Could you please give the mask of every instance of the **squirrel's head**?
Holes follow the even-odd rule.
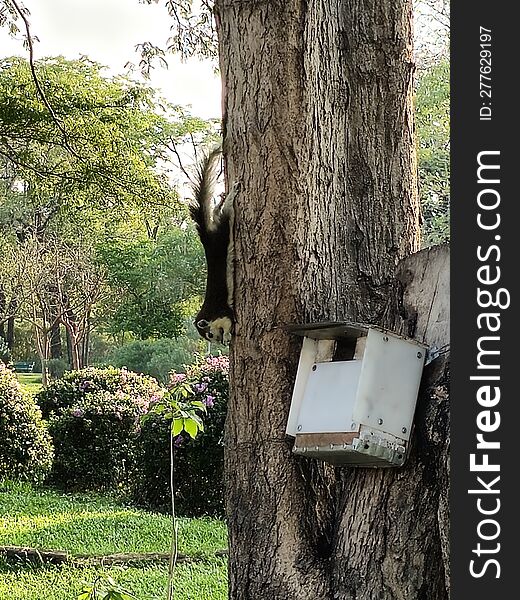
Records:
[[[206,319],[199,319],[195,321],[195,325],[200,335],[205,339],[211,342],[215,342],[223,344],[229,344],[231,337],[232,322],[230,318],[226,316],[217,318],[211,321],[207,321]]]

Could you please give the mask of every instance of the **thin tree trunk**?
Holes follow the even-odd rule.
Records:
[[[51,359],[59,359],[63,358],[63,349],[61,339],[60,322],[54,322],[51,328],[50,335],[50,353]]]
[[[5,337],[8,347],[11,351],[14,350],[15,344],[15,317],[12,313],[7,320],[6,333]],[[17,302],[14,298],[10,303],[9,310],[11,312],[16,310],[17,306],[16,307]]]
[[[48,362],[50,354],[49,330],[44,328],[40,328],[35,325],[35,337],[41,364],[42,380],[42,386],[47,387],[49,380],[49,375]]]
[[[219,0],[216,5],[223,84],[224,131],[228,184],[239,179],[242,191],[236,201],[234,231],[236,332],[231,350],[231,392],[226,429],[227,506],[230,540],[230,597],[234,599],[348,600],[441,599],[446,597],[438,528],[434,526],[438,505],[438,482],[423,494],[431,465],[423,465],[416,454],[404,471],[334,468],[318,461],[296,458],[291,453],[292,442],[284,435],[300,343],[283,329],[287,323],[346,319],[375,323],[392,322],[398,306],[388,306],[394,292],[395,265],[418,247],[419,222],[412,117],[411,3],[405,0],[270,2]],[[429,429],[425,426],[421,439],[429,440]],[[434,456],[432,472],[442,460]],[[424,399],[426,413],[431,405]]]
[[[50,333],[50,359],[61,359],[63,355],[61,340],[60,325],[60,301],[58,287],[53,283],[47,285],[47,288],[49,300],[49,320],[51,324]]]
[[[69,321],[65,321],[65,327],[67,331],[67,336],[70,343],[69,349],[70,363],[72,369],[77,370],[81,369],[81,341],[78,337],[78,332],[77,334],[76,327]]]
[[[80,327],[78,323],[78,320],[71,307],[67,296],[63,295],[61,299],[62,306],[65,310],[63,312],[62,321],[67,332],[69,363],[74,371],[82,368],[82,349],[81,345],[82,339]]]
[[[5,322],[4,320],[6,312],[6,299],[5,294],[2,290],[1,284],[0,287],[0,338],[3,338],[5,340],[6,335],[5,332]]]
[[[88,328],[83,339],[82,348],[82,367],[87,367],[89,364],[89,355],[90,335],[90,331]]]

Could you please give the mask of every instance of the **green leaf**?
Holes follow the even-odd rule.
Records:
[[[166,410],[166,404],[163,402],[159,402],[153,405],[153,412],[155,412],[159,414],[165,410]]]
[[[175,437],[180,434],[183,430],[184,428],[183,419],[176,419],[178,420],[173,420],[172,427],[172,435]]]
[[[191,405],[195,408],[202,409],[200,410],[206,411],[207,407],[206,406],[202,401],[196,401],[198,400],[191,402]]]
[[[202,431],[203,427],[203,422],[199,415],[193,414],[191,414],[190,419],[196,423],[200,430],[201,429]]]
[[[184,429],[188,434],[191,438],[195,438],[198,432],[199,428],[198,424],[192,419],[185,419],[184,422]]]

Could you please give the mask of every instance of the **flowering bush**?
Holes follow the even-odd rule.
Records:
[[[206,408],[203,431],[193,440],[187,432],[174,436],[174,488],[177,508],[182,515],[191,516],[204,514],[219,515],[223,514],[223,432],[229,389],[228,379],[229,363],[227,356],[208,357],[187,368],[186,373],[171,373],[169,387],[170,393],[185,396],[188,402],[201,402]],[[137,442],[135,469],[132,479],[133,499],[139,503],[158,508],[168,508],[170,501],[170,449],[171,421],[162,414],[151,414],[144,420]]]
[[[42,420],[41,413],[32,396],[21,387],[13,372],[0,361],[0,480],[7,479],[15,479],[39,483],[44,479],[51,467],[53,451],[51,438]]]
[[[39,392],[36,398],[45,419],[53,414],[57,414],[81,401],[90,394],[98,391],[115,393],[119,392],[130,395],[143,405],[147,407],[150,402],[156,400],[155,394],[162,394],[162,388],[154,378],[136,373],[123,368],[97,368],[89,367],[81,370],[66,372],[62,378],[55,380],[45,389]]]
[[[39,396],[44,396],[44,404],[49,415],[49,430],[53,438],[55,447],[55,459],[51,476],[53,483],[71,489],[112,489],[125,486],[133,461],[135,440],[140,428],[142,416],[147,413],[150,404],[159,400],[165,392],[154,379],[122,369],[88,369],[67,373],[64,378],[53,383]]]

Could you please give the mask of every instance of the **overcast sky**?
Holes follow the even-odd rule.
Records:
[[[162,3],[149,5],[139,4],[137,0],[24,0],[24,4],[30,11],[31,32],[41,40],[34,45],[36,58],[61,55],[73,60],[83,54],[110,68],[110,74],[122,74],[126,63],[130,61],[138,65],[139,57],[134,50],[136,44],[147,41],[163,47],[169,35],[170,20]],[[168,56],[169,68],[165,69],[157,65],[151,74],[151,85],[170,101],[183,106],[191,105],[192,114],[205,118],[220,117],[221,86],[210,62],[190,61],[184,65],[175,56]],[[0,28],[0,56],[20,55],[28,56],[21,42],[10,38],[5,28]]]

